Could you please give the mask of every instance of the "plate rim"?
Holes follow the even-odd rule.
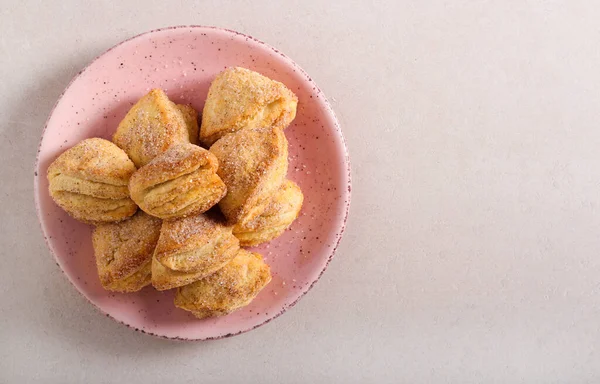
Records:
[[[157,28],[143,32],[121,41],[98,54],[73,77],[58,97],[46,120],[39,140],[34,167],[34,196],[37,220],[47,248],[52,256],[57,267],[75,290],[80,295],[100,313],[125,326],[138,332],[167,340],[188,341],[197,341],[214,340],[236,336],[248,332],[264,325],[277,318],[293,307],[310,291],[323,275],[336,253],[346,228],[351,203],[352,181],[350,158],[347,145],[338,119],[329,101],[323,92],[313,80],[311,76],[293,60],[288,56],[274,47],[250,35],[226,28],[213,26],[195,25],[180,25]],[[333,246],[322,269],[316,279],[292,302],[271,317],[258,324],[233,333],[208,337],[194,338],[174,337],[146,331],[117,319],[103,310],[77,288],[61,266],[58,258],[49,241],[43,224],[39,198],[40,193],[39,186],[39,178],[43,176],[40,171],[40,156],[41,148],[49,122],[61,100],[73,84],[92,64],[112,50],[131,41],[153,33],[185,28],[192,29],[214,30],[244,37],[264,46],[281,56],[305,77],[315,90],[321,96],[328,113],[333,117],[334,125],[342,145],[347,182],[347,189],[345,189],[345,212]]]

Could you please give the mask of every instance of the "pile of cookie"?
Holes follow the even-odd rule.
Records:
[[[227,314],[250,303],[271,279],[270,269],[261,255],[241,248],[261,244],[280,236],[297,217],[303,202],[303,194],[295,183],[286,179],[288,163],[288,144],[283,131],[296,116],[297,97],[281,83],[244,68],[234,67],[221,72],[211,83],[199,126],[198,113],[191,106],[174,104],[161,89],[153,89],[133,106],[118,126],[111,142],[100,138],[86,139],[60,155],[48,168],[49,191],[55,202],[75,219],[94,225],[92,240],[100,282],[106,290],[121,292],[135,292],[150,284],[159,291],[176,288],[175,305],[201,318]]]

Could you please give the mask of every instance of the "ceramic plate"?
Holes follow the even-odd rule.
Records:
[[[232,31],[208,27],[187,26],[155,30],[132,38],[112,48],[97,58],[74,78],[58,101],[48,120],[41,139],[35,171],[35,195],[38,215],[46,241],[59,266],[77,289],[102,312],[120,322],[142,332],[169,338],[192,340],[217,338],[238,334],[255,328],[272,320],[297,302],[313,285],[327,267],[341,238],[348,212],[350,197],[350,173],[348,156],[340,128],[332,110],[323,94],[307,74],[289,58],[277,50],[249,36]],[[91,227],[73,220],[53,202],[49,196],[46,172],[49,165],[60,153],[86,138],[99,137],[110,139],[120,121],[135,102],[152,88],[161,87],[176,103],[190,103],[201,113],[210,83],[219,72],[231,66],[244,66],[286,84],[299,98],[297,117],[285,131],[289,144],[289,178],[297,182],[305,196],[301,215],[281,237],[254,250],[262,254],[271,268],[274,279],[249,306],[224,317],[200,320],[173,305],[174,291],[158,292],[150,286],[135,294],[121,294],[105,291],[98,280],[91,240]]]

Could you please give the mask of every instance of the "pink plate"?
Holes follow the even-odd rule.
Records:
[[[194,26],[184,26],[157,30],[142,34],[115,46],[97,58],[74,78],[58,101],[46,124],[39,147],[35,173],[35,195],[37,212],[46,241],[58,264],[75,287],[94,305],[107,315],[124,324],[146,333],[169,338],[192,340],[217,338],[234,335],[253,329],[275,318],[299,300],[319,278],[329,263],[342,236],[350,202],[350,165],[342,134],[331,107],[318,87],[298,65],[277,50],[249,36],[223,29]],[[296,120],[285,131],[289,144],[289,166],[288,177],[298,183],[305,195],[304,205],[300,216],[282,237],[255,249],[264,256],[273,273],[273,280],[249,306],[227,316],[206,320],[199,320],[173,305],[174,291],[159,292],[148,286],[136,294],[118,294],[105,291],[98,281],[91,241],[91,227],[73,220],[53,202],[49,195],[46,174],[49,164],[62,152],[85,138],[98,137],[110,139],[118,124],[132,105],[151,88],[160,87],[177,103],[190,103],[201,113],[210,82],[221,71],[230,66],[246,67],[284,83],[297,94],[299,101]]]

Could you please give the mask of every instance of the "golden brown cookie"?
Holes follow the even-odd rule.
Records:
[[[225,315],[249,304],[257,295],[271,280],[270,268],[263,260],[262,255],[240,249],[236,257],[227,265],[215,273],[206,278],[182,287],[178,289],[174,301],[176,306],[191,312],[200,319],[208,317]]]
[[[232,233],[232,227],[224,225],[221,219],[212,214],[200,214],[163,222],[160,237],[154,255],[152,283],[156,289],[163,290],[185,285],[209,275],[221,268],[233,258],[239,248],[239,242]]]
[[[190,143],[194,144],[198,144],[199,140],[199,134],[198,113],[191,105],[179,104],[178,103],[177,107],[181,112],[185,121],[188,130]]]
[[[281,83],[270,79],[256,72],[241,67],[233,67],[222,72],[215,78],[211,84],[203,111],[200,135],[200,140],[204,145],[209,146],[226,134],[234,132],[244,128],[252,128],[268,126],[274,126],[282,129],[288,126],[295,117],[298,99],[294,93]]]
[[[173,146],[164,153],[154,158],[151,162],[137,170],[130,179],[129,188],[132,198],[145,212],[163,219],[170,219],[205,212],[220,201],[226,195],[226,186],[217,174],[218,162],[216,157],[210,152],[198,146],[188,143]]]
[[[125,152],[109,141],[98,138],[90,138],[83,141],[61,154],[49,167],[47,173],[50,194],[56,203],[75,219],[88,223],[116,222],[133,215],[138,208],[130,198],[127,185],[131,176],[135,171],[135,166],[127,156]]]
[[[122,292],[136,292],[151,283],[151,260],[160,234],[161,220],[140,211],[130,219],[117,223],[103,224],[96,227],[93,232],[92,239],[99,278],[103,287],[108,290]]]
[[[225,136],[216,142],[210,149],[219,161],[219,168],[217,172],[227,187],[227,194],[218,204],[230,224],[238,223],[242,224],[252,220],[262,212],[273,193],[279,189],[287,173],[288,159],[287,141],[282,130],[274,127],[266,128],[247,128]]]
[[[240,241],[240,246],[255,246],[273,239],[281,235],[291,224],[298,216],[303,202],[303,195],[298,185],[287,179],[269,201],[264,211],[254,219],[244,224],[238,224],[234,226],[233,233]]]
[[[143,166],[175,144],[188,143],[190,134],[184,115],[178,106],[169,100],[166,94],[160,89],[153,89],[135,104],[120,123],[113,137],[113,142],[124,150],[138,168]]]
[[[153,257],[151,266],[152,278],[152,283],[153,287],[160,291],[166,290],[189,284],[205,277],[203,271],[197,272],[184,272],[171,270],[163,265]]]

